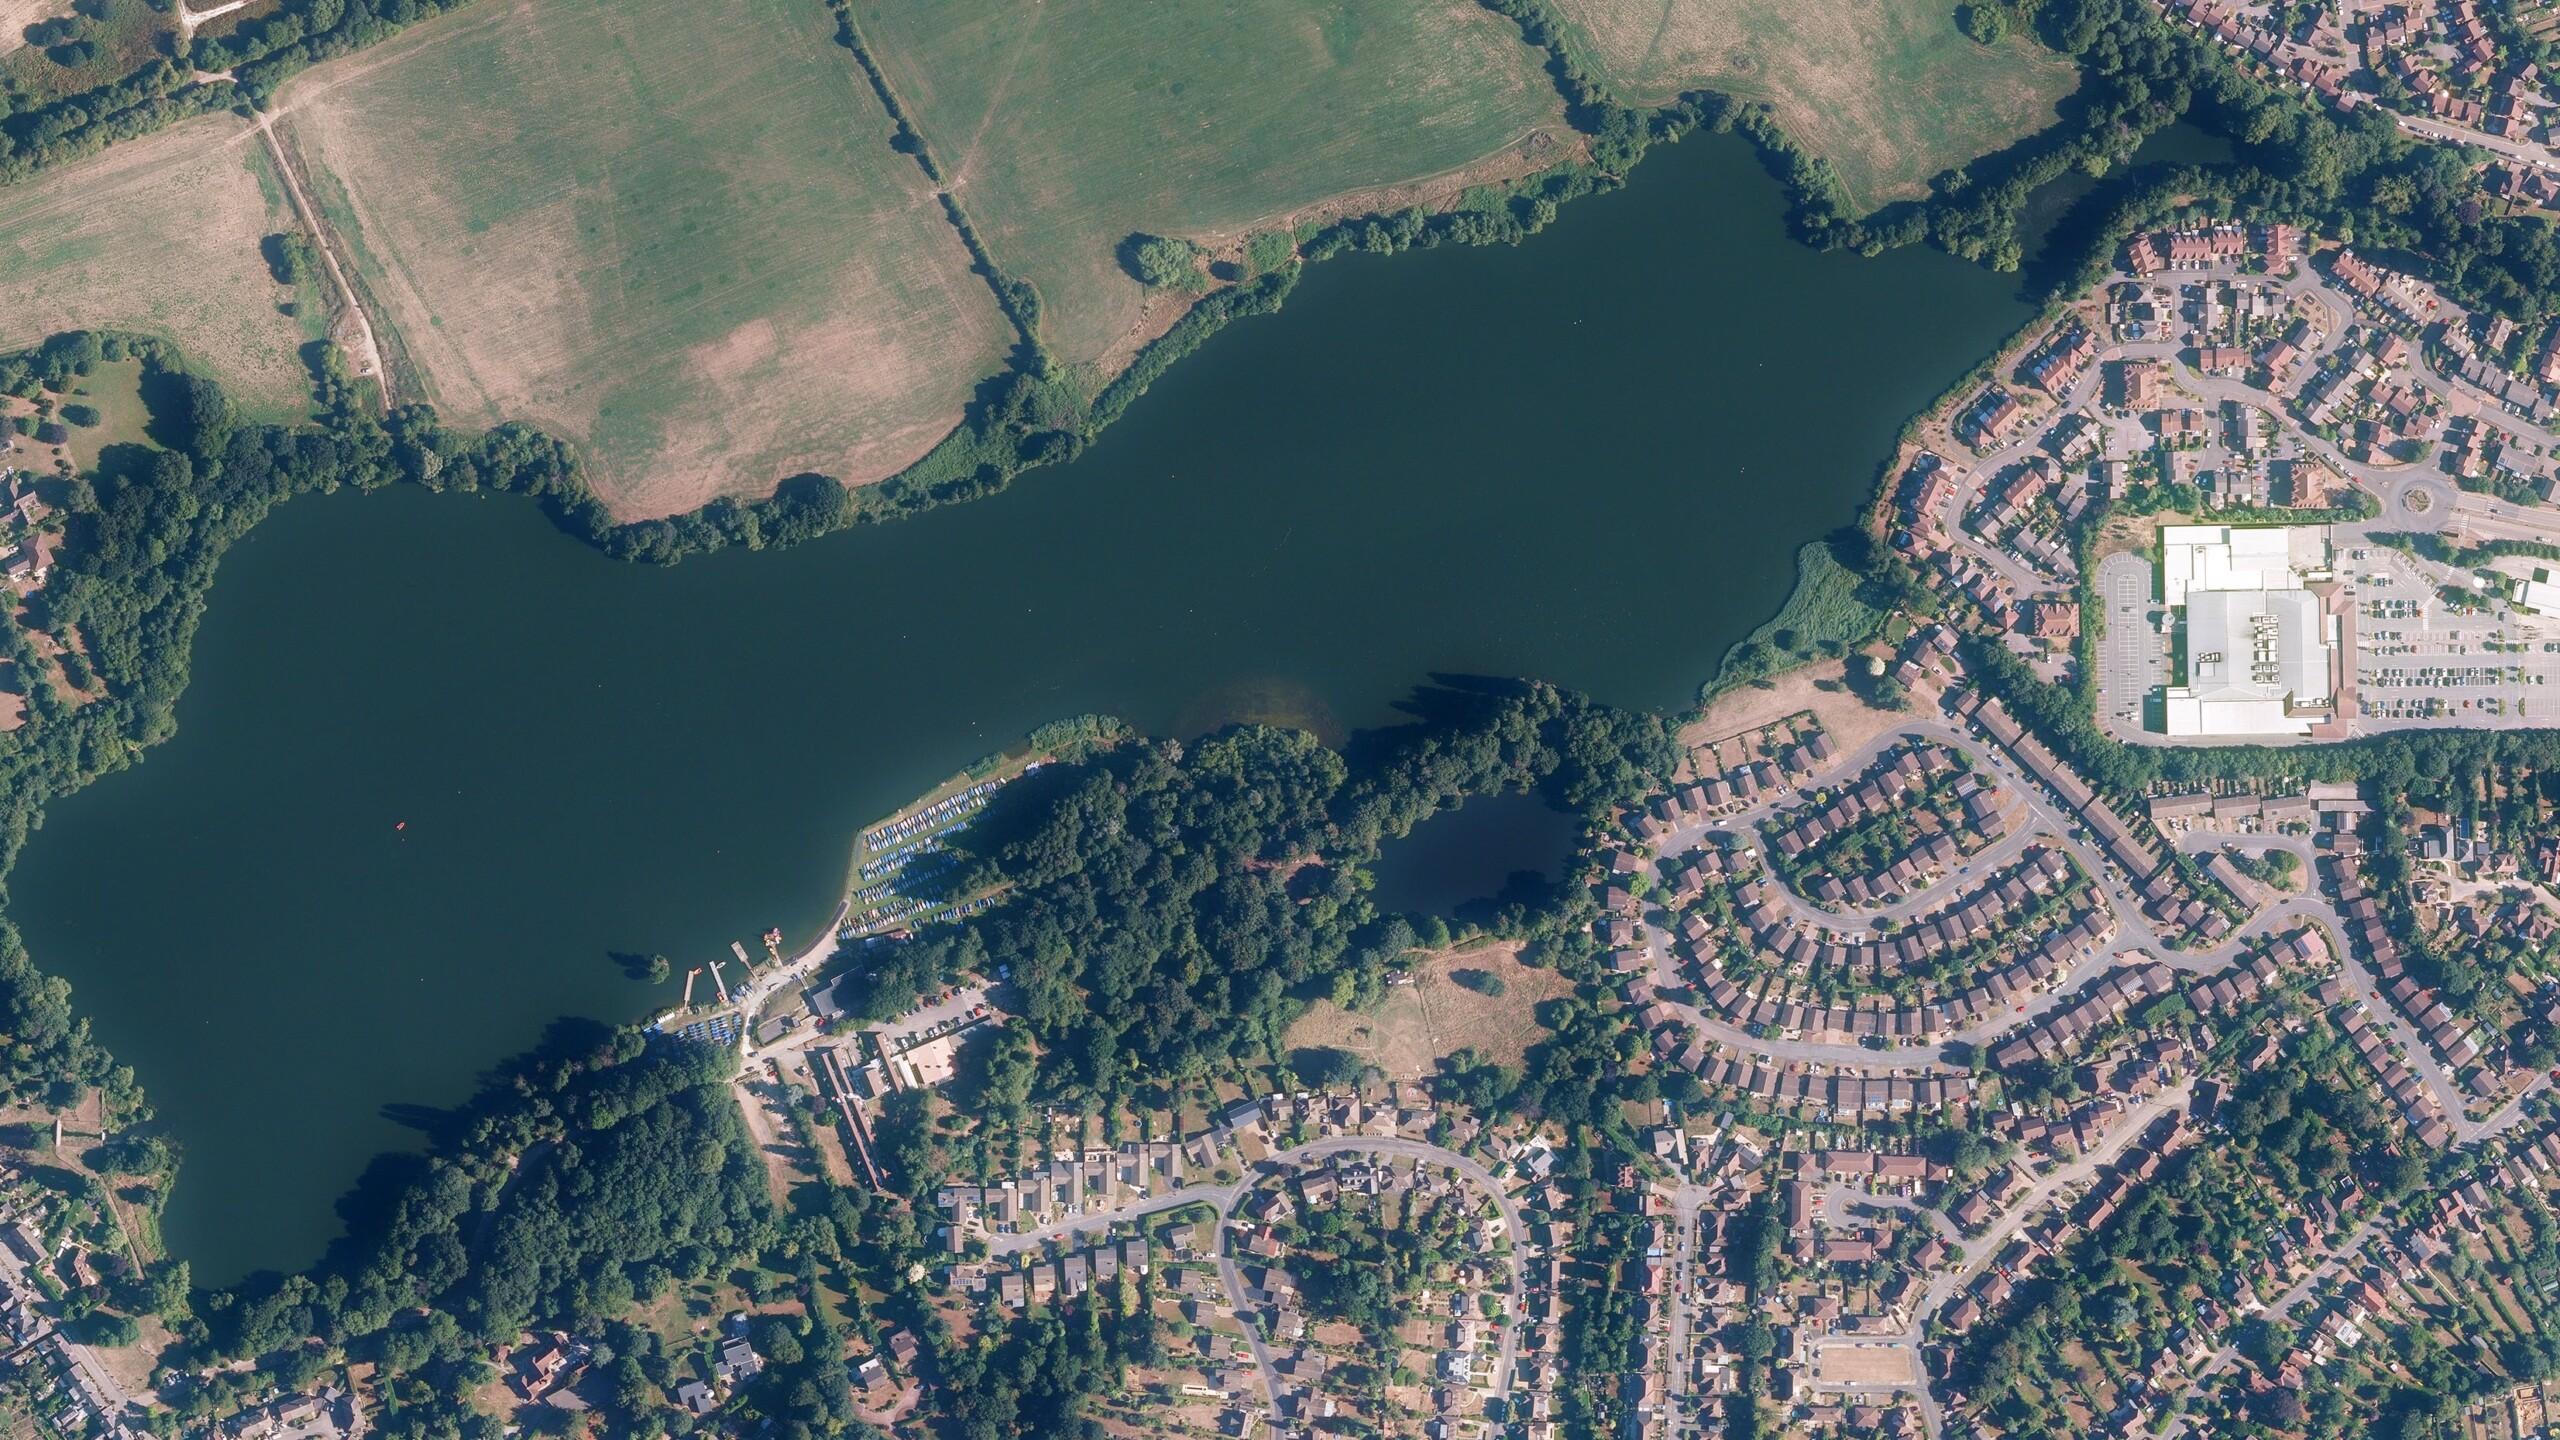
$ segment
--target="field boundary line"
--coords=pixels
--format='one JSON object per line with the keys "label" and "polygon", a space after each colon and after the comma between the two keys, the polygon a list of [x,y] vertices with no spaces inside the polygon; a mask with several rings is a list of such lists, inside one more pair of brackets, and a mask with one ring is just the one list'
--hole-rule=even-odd
{"label": "field boundary line", "polygon": [[[925,177],[943,211],[945,221],[957,235],[994,298],[999,311],[1014,328],[1024,353],[1037,358],[1042,352],[1038,323],[1039,303],[1037,286],[1007,270],[998,262],[958,198],[956,179],[933,158],[932,145],[897,93],[858,24],[848,0],[828,0],[839,25],[839,43],[851,53],[897,133],[910,140],[914,147],[911,157]],[[1016,290],[1032,297],[1027,307]]]}
{"label": "field boundary line", "polygon": [[332,287],[351,320],[357,342],[356,373],[359,377],[370,375],[376,380],[377,402],[388,410],[391,380],[385,368],[372,324],[336,253],[338,248],[317,209],[304,192],[295,158],[277,138],[273,125],[274,115],[261,113],[256,125],[298,218],[311,238]]}

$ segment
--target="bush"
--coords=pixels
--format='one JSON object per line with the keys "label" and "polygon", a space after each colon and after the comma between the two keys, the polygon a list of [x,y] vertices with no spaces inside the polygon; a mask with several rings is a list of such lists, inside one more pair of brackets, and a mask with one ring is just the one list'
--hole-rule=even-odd
{"label": "bush", "polygon": [[1246,253],[1248,273],[1254,275],[1269,273],[1295,261],[1297,254],[1294,237],[1286,231],[1265,231],[1256,233],[1248,238]]}
{"label": "bush", "polygon": [[1133,233],[1122,245],[1122,261],[1130,274],[1152,288],[1192,287],[1201,282],[1200,260],[1203,253],[1197,244],[1184,239]]}

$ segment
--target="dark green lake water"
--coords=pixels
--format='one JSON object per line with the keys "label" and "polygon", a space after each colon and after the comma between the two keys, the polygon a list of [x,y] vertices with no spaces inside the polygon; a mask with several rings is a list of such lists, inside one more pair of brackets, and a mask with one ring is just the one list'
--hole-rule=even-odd
{"label": "dark green lake water", "polygon": [[1868,260],[1810,253],[1785,237],[1778,194],[1737,140],[1700,138],[1648,159],[1627,191],[1579,203],[1527,247],[1349,259],[1317,268],[1279,316],[1240,324],[1176,369],[1077,465],[1031,475],[1001,498],[776,554],[732,553],[660,571],[603,561],[518,502],[397,492],[289,503],[227,560],[201,634],[175,740],[57,808],[10,881],[11,901],[40,962],[71,980],[100,1037],[138,1071],[188,1156],[166,1235],[203,1283],[310,1261],[341,1228],[333,1206],[373,1154],[415,1142],[388,1107],[449,1105],[558,1015],[634,1018],[672,997],[623,978],[607,951],[661,951],[693,963],[778,923],[799,943],[831,914],[853,830],[925,785],[1052,717],[1111,711],[1161,733],[1263,715],[1340,731],[1394,720],[1396,702],[1437,672],[1544,676],[1629,706],[1682,707],[1728,646],[1782,603],[1798,545],[1852,518],[1901,422],[2026,318],[2011,281],[1925,251]]}
{"label": "dark green lake water", "polygon": [[1533,899],[1561,876],[1579,837],[1579,819],[1534,793],[1479,796],[1420,822],[1409,834],[1384,846],[1373,869],[1375,884],[1372,897],[1380,909],[1485,922],[1504,900]]}

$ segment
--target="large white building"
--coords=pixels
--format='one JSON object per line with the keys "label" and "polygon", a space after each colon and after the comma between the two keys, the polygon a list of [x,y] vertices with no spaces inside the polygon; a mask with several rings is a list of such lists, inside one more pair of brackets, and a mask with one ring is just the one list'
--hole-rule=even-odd
{"label": "large white building", "polygon": [[2327,578],[2328,549],[2323,526],[2287,526],[2167,525],[2161,529],[2163,602],[2174,608],[2185,604],[2190,590],[2241,591],[2299,589],[2310,579]]}
{"label": "large white building", "polygon": [[2327,542],[2322,527],[2247,527],[2187,525],[2162,528],[2163,597],[2184,615],[2186,680],[2165,690],[2164,729],[2170,736],[2259,738],[2306,735],[2334,714],[2340,626],[2308,584],[2328,577]]}
{"label": "large white building", "polygon": [[2560,618],[2560,582],[2555,582],[2552,572],[2547,567],[2534,567],[2528,577],[2512,581],[2512,595],[2516,607],[2545,618]]}

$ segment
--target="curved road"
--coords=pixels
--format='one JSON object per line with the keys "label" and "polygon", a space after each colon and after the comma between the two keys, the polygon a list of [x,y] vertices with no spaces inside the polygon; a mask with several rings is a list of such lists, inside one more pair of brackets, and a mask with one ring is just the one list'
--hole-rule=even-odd
{"label": "curved road", "polygon": [[[989,1237],[990,1255],[1001,1257],[1037,1250],[1053,1240],[1066,1240],[1191,1205],[1208,1204],[1215,1209],[1223,1238],[1216,1263],[1231,1306],[1242,1314],[1245,1290],[1239,1270],[1223,1242],[1224,1229],[1238,1204],[1264,1179],[1282,1173],[1291,1163],[1347,1153],[1407,1158],[1445,1168],[1466,1180],[1495,1201],[1511,1243],[1505,1258],[1509,1296],[1494,1387],[1496,1398],[1507,1398],[1516,1372],[1521,1326],[1526,1313],[1522,1247],[1526,1241],[1526,1224],[1517,1206],[1485,1167],[1468,1156],[1426,1142],[1391,1136],[1348,1134],[1325,1137],[1269,1154],[1234,1184],[1185,1186],[1105,1211],[1096,1211],[1019,1233]],[[1277,1389],[1271,1357],[1257,1327],[1244,1325],[1268,1404],[1276,1414]]]}

